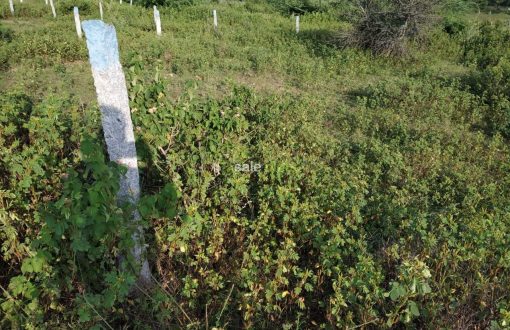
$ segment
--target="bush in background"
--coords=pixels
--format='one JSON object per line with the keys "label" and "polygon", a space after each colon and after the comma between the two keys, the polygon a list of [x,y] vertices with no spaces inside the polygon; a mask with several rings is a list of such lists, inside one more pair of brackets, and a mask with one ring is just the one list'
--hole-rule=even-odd
{"label": "bush in background", "polygon": [[465,78],[466,83],[474,94],[480,96],[486,107],[484,114],[484,124],[486,131],[490,134],[502,134],[506,137],[510,137],[510,52],[508,46],[510,42],[510,32],[503,26],[499,24],[493,26],[487,23],[480,27],[478,33],[468,39],[465,44],[462,58],[464,62],[474,68],[471,74]]}
{"label": "bush in background", "polygon": [[354,24],[352,31],[340,35],[340,41],[344,44],[371,50],[376,54],[389,56],[390,55],[396,56],[403,55],[407,52],[407,44],[409,41],[417,38],[428,30],[434,23],[437,18],[436,14],[440,0],[403,0],[399,1],[379,0],[358,0],[360,18]]}

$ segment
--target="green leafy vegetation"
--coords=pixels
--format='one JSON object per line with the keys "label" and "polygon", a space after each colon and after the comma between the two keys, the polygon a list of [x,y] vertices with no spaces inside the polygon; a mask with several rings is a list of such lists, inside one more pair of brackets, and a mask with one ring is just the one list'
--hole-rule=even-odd
{"label": "green leafy vegetation", "polygon": [[[98,18],[98,9],[90,2],[58,1],[56,20],[42,1],[25,0],[14,19],[3,1],[0,10],[0,328],[156,329],[321,328],[476,328],[506,329],[510,321],[510,162],[510,64],[508,14],[477,13],[478,7],[461,1],[439,10],[436,23],[417,40],[406,41],[407,57],[377,56],[372,50],[336,46],[337,31],[352,31],[359,14],[353,1],[255,1],[216,3],[177,1],[160,8],[164,36],[156,38],[149,2],[104,3],[105,21],[115,24],[128,88],[141,176],[142,196],[137,206],[117,205],[116,194],[124,168],[107,160],[85,43],[76,36],[71,8],[78,4],[83,19]],[[135,208],[140,212],[154,284],[151,288],[136,287],[136,266],[130,255],[134,230],[129,220]],[[301,13],[301,32],[296,35],[290,13]],[[212,29],[211,9],[218,9],[219,30]]]}

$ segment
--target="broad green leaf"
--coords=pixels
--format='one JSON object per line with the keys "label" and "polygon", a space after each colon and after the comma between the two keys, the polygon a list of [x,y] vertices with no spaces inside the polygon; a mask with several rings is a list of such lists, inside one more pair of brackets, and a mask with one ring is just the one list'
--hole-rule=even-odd
{"label": "broad green leaf", "polygon": [[410,301],[408,305],[409,307],[409,309],[412,315],[416,316],[420,316],[420,313],[417,305],[414,301]]}

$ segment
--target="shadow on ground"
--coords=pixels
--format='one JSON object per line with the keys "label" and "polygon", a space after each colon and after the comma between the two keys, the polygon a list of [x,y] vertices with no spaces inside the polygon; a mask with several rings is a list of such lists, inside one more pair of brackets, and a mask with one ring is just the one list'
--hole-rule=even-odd
{"label": "shadow on ground", "polygon": [[334,55],[336,50],[341,47],[340,43],[339,32],[330,30],[322,29],[318,29],[314,30],[303,30],[298,33],[298,38],[306,45],[312,55],[320,57],[329,57]]}

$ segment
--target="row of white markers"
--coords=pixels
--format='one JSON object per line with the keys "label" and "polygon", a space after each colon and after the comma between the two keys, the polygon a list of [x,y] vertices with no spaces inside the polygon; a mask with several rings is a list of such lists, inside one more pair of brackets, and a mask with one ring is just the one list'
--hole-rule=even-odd
{"label": "row of white markers", "polygon": [[[154,19],[156,27],[156,33],[159,37],[162,34],[161,25],[160,13],[156,6],[154,6]],[[74,7],[74,17],[76,28],[77,33],[80,38],[82,38],[82,32],[80,20],[79,15],[78,7]],[[213,23],[215,31],[218,27],[218,20],[217,11],[213,10]],[[50,4],[53,16],[56,17],[56,13],[54,4],[52,0],[45,0],[46,5]],[[296,25],[296,33],[298,33],[300,29],[300,17],[296,15],[295,19]],[[99,9],[101,20],[103,20],[103,13],[102,0],[99,3]],[[9,0],[10,9],[13,16],[14,16],[14,9],[13,0]],[[130,0],[130,4],[132,5],[132,0]],[[21,4],[24,0],[20,0]],[[120,0],[121,5],[123,0]]]}
{"label": "row of white markers", "polygon": [[[160,37],[162,33],[160,13],[156,6],[153,7],[155,25],[156,27],[156,34]],[[80,38],[82,37],[82,30],[81,30],[79,14],[78,7],[74,7],[74,16],[77,33]],[[217,11],[213,9],[213,26],[216,31],[218,27],[218,20]],[[296,33],[298,33],[300,28],[300,16],[295,16],[296,24]],[[99,5],[101,20],[103,20],[103,16],[102,3],[99,1]]]}
{"label": "row of white markers", "polygon": [[[159,37],[162,34],[161,23],[160,13],[156,6],[153,7],[155,25],[156,27],[156,33]],[[78,34],[79,38],[82,38],[82,33],[81,24],[78,7],[74,7],[74,17],[77,34]],[[216,30],[218,26],[217,15],[216,10],[213,10],[213,21],[214,27]],[[103,3],[99,2],[99,5],[101,20],[103,20],[103,15],[102,4]]]}
{"label": "row of white markers", "polygon": [[[55,7],[53,1],[54,0],[45,0],[45,4],[47,5],[49,4],[51,8],[52,14],[56,19],[56,15],[57,17]],[[14,17],[15,12],[14,9],[14,5],[13,0],[9,0],[9,5],[11,13]],[[23,0],[20,0],[20,3],[23,3]]]}
{"label": "row of white markers", "polygon": [[[56,17],[56,12],[53,0],[45,0],[45,4],[47,5],[50,4],[53,16]],[[9,0],[9,5],[11,13],[14,17],[14,5],[13,0]],[[102,3],[100,0],[99,5],[101,18],[101,20],[103,16]],[[130,5],[132,5],[133,4],[133,0],[130,0]],[[22,2],[23,4],[23,0],[19,0],[21,4]],[[122,4],[122,0],[118,0],[120,1],[120,4]]]}
{"label": "row of white markers", "polygon": [[[54,0],[45,0],[45,4],[47,5],[49,4],[51,8],[52,14],[55,19],[57,15],[53,1]],[[14,9],[14,5],[13,0],[9,0],[9,5],[12,16],[14,16],[15,12]],[[99,8],[101,19],[102,21],[103,17],[103,14],[102,1],[100,1],[99,4]],[[77,7],[74,8],[75,16],[76,16]],[[23,0],[20,0],[20,3],[23,3]],[[132,5],[132,0],[130,0],[130,4]],[[120,0],[121,5],[122,4],[122,0]]]}

